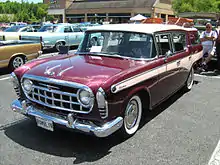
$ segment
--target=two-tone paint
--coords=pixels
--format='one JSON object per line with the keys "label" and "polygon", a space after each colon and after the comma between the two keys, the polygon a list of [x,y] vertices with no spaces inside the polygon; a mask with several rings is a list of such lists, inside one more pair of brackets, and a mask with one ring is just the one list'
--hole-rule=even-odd
{"label": "two-tone paint", "polygon": [[[81,84],[91,89],[94,95],[94,97],[100,88],[105,92],[105,96],[108,106],[108,116],[104,119],[100,117],[96,100],[94,102],[94,106],[90,113],[86,114],[78,113],[74,113],[74,118],[79,119],[83,119],[87,121],[94,121],[100,123],[104,123],[112,121],[119,117],[123,117],[125,108],[129,99],[133,96],[137,94],[140,96],[143,106],[147,109],[151,109],[170,96],[175,92],[185,85],[189,74],[195,62],[197,62],[202,56],[202,47],[200,43],[192,44],[189,35],[197,31],[194,29],[187,30],[183,28],[179,28],[176,26],[154,25],[147,32],[153,35],[155,45],[155,36],[159,33],[171,33],[178,30],[186,34],[186,47],[183,51],[176,52],[172,50],[173,55],[160,55],[158,52],[158,47],[156,46],[157,56],[151,59],[136,59],[128,58],[86,54],[72,54],[56,56],[46,59],[40,59],[29,63],[15,70],[15,73],[20,81],[24,75],[29,75],[39,77],[45,77],[49,79],[70,82]],[[146,31],[146,26],[143,25],[129,25],[129,28],[124,31],[137,31],[141,33]],[[121,25],[117,26],[108,26],[107,31],[111,30],[120,31],[122,27],[128,27],[126,26]],[[93,31],[103,30],[102,27],[97,27]]]}

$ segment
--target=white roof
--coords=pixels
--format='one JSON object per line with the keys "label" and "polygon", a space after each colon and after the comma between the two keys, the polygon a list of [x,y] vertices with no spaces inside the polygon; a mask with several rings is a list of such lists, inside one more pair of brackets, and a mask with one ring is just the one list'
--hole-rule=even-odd
{"label": "white roof", "polygon": [[194,28],[186,28],[179,26],[175,25],[157,24],[108,24],[110,25],[105,25],[92,27],[87,30],[90,31],[98,31],[102,30],[109,31],[123,31],[136,32],[152,34],[152,33],[161,31],[172,30],[177,30],[194,31],[198,29]]}

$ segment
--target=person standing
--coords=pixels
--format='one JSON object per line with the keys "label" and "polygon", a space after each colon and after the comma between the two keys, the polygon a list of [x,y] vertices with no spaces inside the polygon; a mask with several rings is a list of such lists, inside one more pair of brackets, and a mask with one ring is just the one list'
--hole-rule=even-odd
{"label": "person standing", "polygon": [[220,29],[218,28],[216,29],[217,37],[215,44],[215,50],[217,57],[217,67],[215,71],[215,72],[220,73]]}
{"label": "person standing", "polygon": [[206,30],[202,32],[200,36],[200,40],[202,44],[203,48],[203,60],[202,65],[204,70],[207,70],[207,63],[212,59],[210,58],[214,55],[213,51],[214,53],[213,49],[215,41],[217,37],[217,36],[216,32],[212,30],[212,25],[209,23],[207,23],[206,26]]}

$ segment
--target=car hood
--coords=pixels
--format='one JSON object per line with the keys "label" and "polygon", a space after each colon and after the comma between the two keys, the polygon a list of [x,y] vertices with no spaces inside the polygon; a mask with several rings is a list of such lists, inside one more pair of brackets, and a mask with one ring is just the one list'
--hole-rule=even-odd
{"label": "car hood", "polygon": [[59,79],[79,83],[86,85],[90,87],[95,86],[99,86],[103,83],[110,78],[115,77],[119,74],[127,71],[131,68],[141,64],[141,62],[134,61],[134,60],[118,58],[106,57],[101,56],[79,55],[60,55],[62,56],[51,58],[44,62],[39,65],[36,65],[25,73],[28,74],[56,79]]}

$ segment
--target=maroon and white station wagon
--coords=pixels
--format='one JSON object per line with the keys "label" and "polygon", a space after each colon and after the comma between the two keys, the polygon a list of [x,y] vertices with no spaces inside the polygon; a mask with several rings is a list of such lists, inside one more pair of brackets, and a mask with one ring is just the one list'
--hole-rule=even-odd
{"label": "maroon and white station wagon", "polygon": [[76,53],[59,55],[49,58],[39,59],[26,64],[15,70],[11,75],[14,87],[19,98],[12,103],[12,110],[33,118],[36,122],[37,126],[53,131],[59,125],[82,132],[92,134],[98,137],[105,137],[119,130],[126,136],[132,135],[138,130],[142,115],[144,110],[151,110],[157,105],[182,88],[186,90],[191,90],[193,83],[194,73],[193,66],[202,56],[202,47],[199,41],[197,30],[193,28],[185,28],[174,25],[152,24],[120,24],[116,25],[106,25],[94,27],[86,31],[84,38],[79,47]]}

